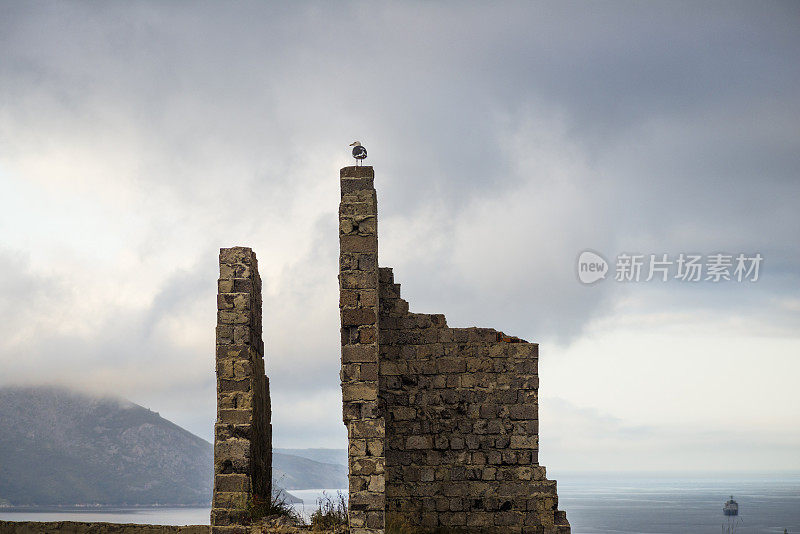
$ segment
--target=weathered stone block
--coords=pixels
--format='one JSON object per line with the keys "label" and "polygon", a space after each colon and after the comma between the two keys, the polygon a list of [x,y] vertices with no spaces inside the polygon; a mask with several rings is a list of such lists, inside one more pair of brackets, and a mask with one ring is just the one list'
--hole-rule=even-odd
{"label": "weathered stone block", "polygon": [[376,310],[371,308],[358,308],[356,309],[342,309],[341,314],[342,326],[350,326],[373,325],[376,323]]}
{"label": "weathered stone block", "polygon": [[510,436],[510,448],[515,449],[538,449],[538,436]]}
{"label": "weathered stone block", "polygon": [[341,184],[341,189],[343,194],[352,193],[357,191],[370,190],[373,188],[373,179],[370,175],[358,178],[348,177],[342,177]]}
{"label": "weathered stone block", "polygon": [[353,421],[349,426],[349,438],[385,438],[385,432],[383,420],[379,419],[363,419],[359,421]]}
{"label": "weathered stone block", "polygon": [[[376,342],[377,338],[377,329],[373,326],[363,326],[359,327],[358,334],[358,339],[360,343],[365,344],[371,344]],[[377,353],[377,346],[376,351]]]}
{"label": "weathered stone block", "polygon": [[251,424],[253,421],[253,411],[248,409],[222,409],[218,411],[218,419],[220,423],[241,424]]}
{"label": "weathered stone block", "polygon": [[250,315],[244,312],[234,311],[228,311],[220,310],[218,313],[218,323],[222,325],[250,324],[251,320]]}
{"label": "weathered stone block", "polygon": [[245,474],[217,474],[215,477],[215,492],[249,492],[251,488],[249,477]]}
{"label": "weathered stone block", "polygon": [[373,384],[361,382],[356,382],[352,383],[342,383],[342,393],[343,401],[346,402],[364,400],[377,400],[378,392],[377,384]]}
{"label": "weathered stone block", "polygon": [[425,449],[425,450],[433,448],[433,441],[432,436],[410,436],[406,439],[405,446],[409,449]]}
{"label": "weathered stone block", "polygon": [[[340,235],[340,246],[343,251],[354,253],[377,253],[378,246],[376,237],[363,235]],[[361,286],[365,288],[370,286]]]}
{"label": "weathered stone block", "polygon": [[340,291],[340,308],[354,308],[359,305],[359,290],[344,290],[344,289]]}
{"label": "weathered stone block", "polygon": [[342,347],[342,359],[343,363],[368,363],[370,362],[377,363],[378,359],[378,352],[376,347],[357,345],[348,345]]}

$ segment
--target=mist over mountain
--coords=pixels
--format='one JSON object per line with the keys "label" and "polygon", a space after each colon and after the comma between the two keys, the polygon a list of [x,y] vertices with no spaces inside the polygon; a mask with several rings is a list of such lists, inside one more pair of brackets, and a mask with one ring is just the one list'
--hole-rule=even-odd
{"label": "mist over mountain", "polygon": [[[213,486],[213,447],[210,443],[163,418],[156,412],[120,398],[95,396],[59,387],[0,387],[0,506],[46,505],[187,505],[206,506],[210,504]],[[275,489],[347,488],[346,451],[329,449],[275,450],[273,460]],[[300,502],[293,495],[285,494],[288,502]]]}
{"label": "mist over mountain", "polygon": [[323,448],[306,448],[302,449],[296,448],[274,448],[272,452],[284,455],[291,455],[309,459],[321,463],[338,465],[346,467],[348,464],[348,452],[346,448],[339,449]]}
{"label": "mist over mountain", "polygon": [[147,409],[123,399],[92,396],[56,387],[0,387],[0,499],[11,505],[55,504],[206,505],[210,502],[213,480],[213,453],[211,444]]}

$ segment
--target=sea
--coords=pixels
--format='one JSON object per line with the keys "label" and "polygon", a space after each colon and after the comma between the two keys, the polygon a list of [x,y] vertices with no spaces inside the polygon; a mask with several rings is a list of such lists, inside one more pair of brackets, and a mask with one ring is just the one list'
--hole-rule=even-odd
{"label": "sea", "polygon": [[[662,474],[556,473],[551,476],[558,480],[559,508],[566,511],[574,534],[715,534],[726,532],[727,521],[722,512],[723,503],[732,496],[738,502],[740,514],[736,521],[735,532],[742,534],[769,533],[800,533],[800,473],[760,474]],[[210,508],[82,508],[0,509],[0,520],[49,521],[61,520],[180,525],[209,523]],[[305,502],[293,506],[307,518],[317,507],[317,500],[325,494],[334,498],[340,489],[291,490],[291,493]]]}

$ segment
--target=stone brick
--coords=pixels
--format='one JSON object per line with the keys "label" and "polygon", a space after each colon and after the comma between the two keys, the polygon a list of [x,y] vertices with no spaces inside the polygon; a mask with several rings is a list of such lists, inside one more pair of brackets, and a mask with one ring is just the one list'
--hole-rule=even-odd
{"label": "stone brick", "polygon": [[340,273],[340,284],[342,289],[374,289],[376,286],[376,281],[373,273],[361,271],[349,271]]}
{"label": "stone brick", "polygon": [[229,325],[242,324],[250,324],[250,315],[244,312],[234,311],[229,311],[219,310],[218,313],[218,321],[221,325],[225,324]]}
{"label": "stone brick", "polygon": [[447,373],[462,373],[466,371],[466,361],[462,359],[440,358],[442,359],[437,360],[437,364],[438,372]]}
{"label": "stone brick", "polygon": [[359,291],[354,289],[348,290],[340,290],[340,307],[343,308],[348,308],[346,307],[355,308],[359,303]]}
{"label": "stone brick", "polygon": [[354,235],[342,235],[340,238],[340,244],[343,251],[361,253],[377,253],[377,240],[374,236]]}
{"label": "stone brick", "polygon": [[384,443],[383,434],[377,438],[369,439],[367,441],[367,455],[382,458],[384,455]]}
{"label": "stone brick", "polygon": [[367,381],[373,381],[377,382],[379,374],[378,371],[378,363],[362,363],[360,366],[360,379]]}
{"label": "stone brick", "polygon": [[221,423],[240,424],[251,424],[253,420],[253,415],[252,410],[242,409],[223,409],[218,411],[218,419]]}
{"label": "stone brick", "polygon": [[431,449],[433,446],[433,440],[431,436],[409,436],[406,440],[405,446],[410,449]]}
{"label": "stone brick", "polygon": [[245,474],[219,474],[215,476],[215,492],[249,492],[251,488],[249,477]]}
{"label": "stone brick", "polygon": [[355,326],[376,324],[376,313],[374,309],[368,308],[358,308],[356,309],[343,309],[341,313],[342,326]]}
{"label": "stone brick", "polygon": [[365,419],[352,422],[349,427],[349,436],[352,438],[384,438],[385,432],[382,420]]}
{"label": "stone brick", "polygon": [[225,392],[229,393],[232,392],[250,392],[251,383],[249,379],[239,379],[241,380],[218,378],[218,392],[222,393]]}
{"label": "stone brick", "polygon": [[511,440],[510,447],[513,449],[534,449],[538,448],[538,440],[536,436],[511,436],[510,439]]}
{"label": "stone brick", "polygon": [[359,382],[354,383],[345,383],[342,385],[343,401],[346,402],[357,400],[377,400],[378,391],[377,390],[377,385],[371,385],[367,383]]}
{"label": "stone brick", "polygon": [[360,327],[358,332],[359,334],[358,338],[360,343],[365,344],[369,344],[374,343],[377,339],[377,329],[373,326],[364,326]]}
{"label": "stone brick", "polygon": [[517,405],[509,406],[509,417],[513,420],[523,420],[536,419],[538,415],[538,406],[535,404],[521,404]]}
{"label": "stone brick", "polygon": [[368,289],[361,289],[359,292],[359,305],[366,307],[373,307],[377,308],[378,304],[378,293],[376,290]]}
{"label": "stone brick", "polygon": [[359,345],[342,346],[342,359],[343,363],[368,363],[370,362],[377,363],[378,359],[378,350],[374,347]]}

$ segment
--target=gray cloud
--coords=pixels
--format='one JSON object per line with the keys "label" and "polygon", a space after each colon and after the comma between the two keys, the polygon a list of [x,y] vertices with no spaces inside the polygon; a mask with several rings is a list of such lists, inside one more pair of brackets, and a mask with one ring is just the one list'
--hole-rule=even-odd
{"label": "gray cloud", "polygon": [[[297,5],[140,2],[99,6],[75,2],[6,4],[0,10],[0,187],[32,189],[26,203],[0,203],[0,247],[35,254],[29,265],[1,260],[10,274],[3,282],[0,308],[6,316],[23,297],[36,334],[26,362],[7,375],[9,379],[51,378],[71,367],[84,383],[126,379],[132,400],[168,406],[195,431],[213,418],[212,331],[216,248],[238,244],[255,248],[264,278],[265,336],[274,396],[286,404],[301,403],[308,392],[326,399],[304,409],[319,421],[336,421],[325,432],[331,442],[341,438],[338,407],[328,399],[338,388],[336,269],[337,169],[350,162],[345,146],[356,137],[368,147],[379,189],[381,263],[392,266],[414,311],[446,313],[452,326],[492,326],[529,339],[568,342],[579,339],[590,320],[610,315],[629,295],[651,294],[643,314],[666,308],[691,312],[716,309],[739,315],[759,308],[785,336],[796,329],[799,269],[800,131],[799,10],[793,3],[574,4],[473,4]],[[608,283],[586,288],[577,283],[573,269],[577,254],[588,247],[604,253],[760,252],[766,257],[764,278],[753,287],[624,287]],[[97,326],[91,336],[58,330],[58,316],[85,315]],[[286,411],[275,416],[286,425],[287,447],[305,439]],[[71,268],[119,283],[93,288]],[[39,206],[39,194],[64,198],[60,211]],[[185,398],[205,398],[201,414]],[[185,390],[170,394],[176,372]],[[4,348],[3,364],[14,356]]]}
{"label": "gray cloud", "polygon": [[[0,256],[4,281],[0,298],[0,308],[3,316],[0,355],[4,372],[2,383],[51,383],[72,385],[98,392],[122,395],[158,410],[165,414],[186,414],[200,408],[206,413],[199,417],[203,425],[185,424],[202,436],[209,437],[211,423],[207,413],[214,408],[213,353],[203,353],[175,342],[164,326],[164,321],[185,316],[198,300],[213,296],[213,286],[209,289],[208,275],[198,276],[198,272],[179,272],[174,274],[158,294],[152,306],[143,310],[124,309],[112,304],[96,309],[98,327],[88,332],[63,330],[59,326],[81,295],[81,289],[73,286],[67,281],[33,272],[25,262],[9,260],[7,253]],[[206,322],[213,328],[214,310],[210,307]]]}

